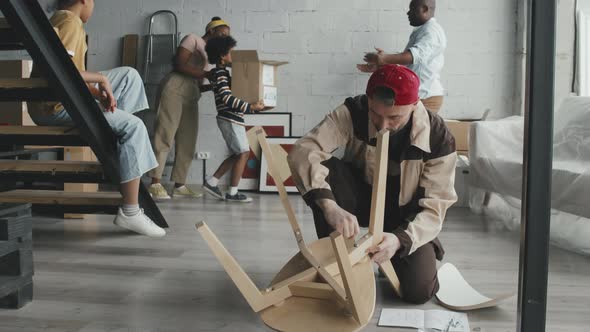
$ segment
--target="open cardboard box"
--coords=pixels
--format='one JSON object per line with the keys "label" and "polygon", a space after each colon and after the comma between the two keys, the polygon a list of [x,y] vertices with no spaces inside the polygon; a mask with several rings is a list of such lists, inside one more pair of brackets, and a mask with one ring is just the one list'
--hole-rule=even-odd
{"label": "open cardboard box", "polygon": [[468,155],[469,147],[469,130],[470,126],[473,122],[478,120],[449,120],[445,119],[445,123],[451,132],[455,139],[456,149],[458,154]]}
{"label": "open cardboard box", "polygon": [[234,50],[232,53],[232,91],[233,95],[249,103],[255,103],[259,100],[263,100],[266,108],[273,108],[277,106],[277,77],[278,67],[288,63],[283,61],[260,60],[256,50]]}

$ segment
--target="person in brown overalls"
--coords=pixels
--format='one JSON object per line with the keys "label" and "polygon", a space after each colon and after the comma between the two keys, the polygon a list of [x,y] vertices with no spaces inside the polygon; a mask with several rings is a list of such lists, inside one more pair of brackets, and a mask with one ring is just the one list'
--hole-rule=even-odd
{"label": "person in brown overalls", "polygon": [[[317,234],[319,238],[326,237],[335,229],[348,238],[356,237],[360,226],[367,227],[369,223],[373,172],[375,166],[376,134],[383,129],[390,131],[390,137],[384,225],[384,239],[379,245],[369,249],[373,261],[380,263],[390,259],[400,280],[403,300],[414,303],[424,303],[435,295],[439,287],[437,276],[436,259],[441,260],[444,252],[438,238],[447,210],[457,199],[454,187],[456,159],[455,141],[441,117],[425,108],[418,95],[420,81],[416,74],[406,67],[399,65],[384,65],[372,74],[367,86],[365,95],[349,98],[307,134],[297,141],[288,158],[294,180],[305,201],[312,209]],[[344,157],[340,160],[331,154],[339,148],[344,149]]]}

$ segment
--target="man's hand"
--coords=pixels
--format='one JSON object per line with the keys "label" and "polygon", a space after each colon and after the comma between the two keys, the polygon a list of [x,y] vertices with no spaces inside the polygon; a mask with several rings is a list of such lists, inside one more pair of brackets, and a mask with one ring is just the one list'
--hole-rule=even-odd
{"label": "man's hand", "polygon": [[357,64],[357,69],[362,72],[366,73],[370,73],[375,72],[378,68],[378,66],[374,64]]}
{"label": "man's hand", "polygon": [[366,53],[363,60],[369,64],[380,66],[384,64],[384,50],[379,48],[375,48],[376,52],[377,53],[373,52]]}
{"label": "man's hand", "polygon": [[356,216],[341,208],[335,201],[327,199],[322,199],[317,201],[317,203],[322,210],[327,223],[346,238],[353,238],[360,233],[360,228]]}
{"label": "man's hand", "polygon": [[383,237],[384,235],[382,242],[378,245],[372,247],[366,250],[368,253],[372,254],[372,261],[376,262],[377,264],[381,264],[391,259],[400,248],[401,244],[397,236],[392,233],[383,232]]}
{"label": "man's hand", "polygon": [[264,100],[260,100],[250,106],[251,110],[256,111],[263,111],[265,107],[263,101]]}
{"label": "man's hand", "polygon": [[117,105],[116,99],[113,94],[111,85],[106,76],[102,76],[105,78],[100,82],[98,84],[100,95],[100,101],[106,111],[114,112]]}

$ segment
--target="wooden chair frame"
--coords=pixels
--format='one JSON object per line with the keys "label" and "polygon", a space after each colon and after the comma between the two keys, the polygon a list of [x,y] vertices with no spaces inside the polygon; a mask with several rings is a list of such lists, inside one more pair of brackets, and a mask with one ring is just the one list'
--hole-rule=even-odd
{"label": "wooden chair frame", "polygon": [[[263,128],[255,128],[257,137],[269,165],[269,172],[275,182],[290,225],[301,254],[311,267],[275,283],[269,289],[261,290],[257,287],[206,224],[202,221],[196,225],[197,229],[232,280],[255,312],[259,312],[269,307],[279,305],[292,296],[337,301],[352,315],[360,328],[366,325],[371,317],[374,306],[374,297],[372,306],[361,303],[361,287],[353,275],[353,268],[358,264],[369,260],[367,249],[381,242],[383,238],[383,227],[389,136],[387,131],[381,132],[377,138],[376,162],[373,182],[372,201],[369,230],[356,244],[345,240],[341,234],[334,232],[330,235],[330,239],[335,260],[323,265],[305,241],[286,192],[283,181],[277,169]],[[386,263],[380,265],[380,269],[388,279],[397,295],[401,297],[401,292],[399,280],[389,259]],[[343,286],[335,279],[340,278]]]}

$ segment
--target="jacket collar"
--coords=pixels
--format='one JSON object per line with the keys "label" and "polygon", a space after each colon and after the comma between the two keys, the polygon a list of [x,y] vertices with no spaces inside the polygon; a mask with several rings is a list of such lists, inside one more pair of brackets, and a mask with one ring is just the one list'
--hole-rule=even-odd
{"label": "jacket collar", "polygon": [[[427,153],[431,153],[430,140],[430,118],[427,111],[420,100],[417,108],[414,112],[412,118],[412,128],[410,132],[410,144],[418,148]],[[378,131],[370,120],[368,122],[368,132],[369,140],[376,138]]]}

